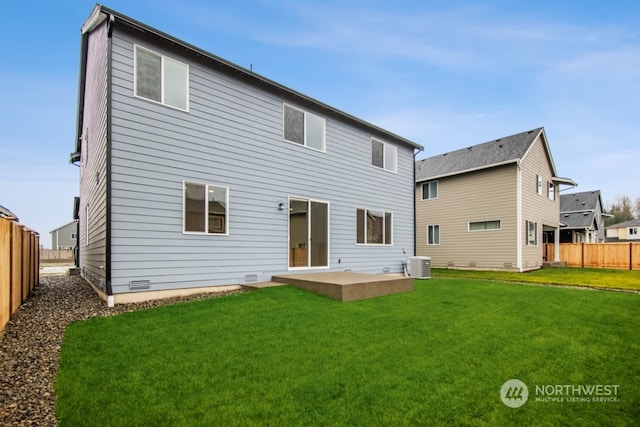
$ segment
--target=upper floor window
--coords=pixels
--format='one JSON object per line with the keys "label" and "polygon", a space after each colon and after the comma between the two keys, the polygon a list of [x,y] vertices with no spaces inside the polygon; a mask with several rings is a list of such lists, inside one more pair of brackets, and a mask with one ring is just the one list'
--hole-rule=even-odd
{"label": "upper floor window", "polygon": [[555,184],[554,186],[553,182],[549,181],[548,184],[548,199],[554,201],[555,201]]}
{"label": "upper floor window", "polygon": [[539,195],[543,195],[542,177],[540,175],[536,175],[537,179],[537,192]]}
{"label": "upper floor window", "polygon": [[397,148],[395,145],[372,139],[372,165],[376,167],[384,169],[393,172],[397,172]]}
{"label": "upper floor window", "polygon": [[228,234],[228,188],[206,184],[185,182],[183,190],[184,215],[183,220],[183,231],[187,233]]}
{"label": "upper floor window", "polygon": [[392,245],[392,212],[387,212],[364,209],[357,209],[357,213],[356,223],[357,229],[356,244],[373,244]]}
{"label": "upper floor window", "polygon": [[484,221],[470,222],[468,228],[469,231],[476,231],[497,230],[501,230],[501,220],[491,220],[489,221]]}
{"label": "upper floor window", "polygon": [[143,98],[176,108],[188,111],[189,71],[188,65],[182,63],[139,46],[135,46],[135,96]]}
{"label": "upper floor window", "polygon": [[422,200],[432,199],[436,199],[438,196],[438,181],[428,181],[430,182],[423,183],[422,186]]}
{"label": "upper floor window", "polygon": [[325,119],[321,117],[288,105],[284,104],[284,140],[309,147],[321,151],[325,151]]}

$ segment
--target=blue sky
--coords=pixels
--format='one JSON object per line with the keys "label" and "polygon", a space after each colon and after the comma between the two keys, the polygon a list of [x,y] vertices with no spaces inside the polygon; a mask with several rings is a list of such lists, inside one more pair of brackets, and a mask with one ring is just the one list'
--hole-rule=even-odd
{"label": "blue sky", "polygon": [[[558,174],[576,180],[580,186],[571,191],[601,190],[606,205],[618,196],[640,197],[640,3],[633,1],[438,1],[258,0],[238,1],[172,0],[112,1],[103,3],[113,9],[267,77],[300,92],[424,145],[423,158],[542,126],[544,125]],[[49,231],[72,220],[73,197],[78,194],[78,169],[67,161],[74,148],[81,25],[90,14],[95,1],[54,1],[4,2],[0,32],[0,94],[0,204],[12,210],[25,225],[40,232],[43,245],[50,246]]]}

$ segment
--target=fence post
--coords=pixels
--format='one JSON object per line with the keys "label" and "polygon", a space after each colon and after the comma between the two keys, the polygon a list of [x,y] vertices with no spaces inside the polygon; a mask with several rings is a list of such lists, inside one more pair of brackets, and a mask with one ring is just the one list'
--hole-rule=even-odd
{"label": "fence post", "polygon": [[11,313],[11,237],[11,221],[0,217],[0,330],[2,330],[9,320]]}
{"label": "fence post", "polygon": [[633,270],[633,245],[630,241],[629,246],[629,270]]}
{"label": "fence post", "polygon": [[581,245],[581,267],[584,268],[584,242],[582,242]]}

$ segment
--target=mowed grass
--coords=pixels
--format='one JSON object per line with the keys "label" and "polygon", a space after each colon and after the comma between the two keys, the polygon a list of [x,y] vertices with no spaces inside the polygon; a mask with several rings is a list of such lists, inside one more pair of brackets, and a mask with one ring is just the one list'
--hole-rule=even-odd
{"label": "mowed grass", "polygon": [[432,269],[432,276],[441,278],[448,277],[492,280],[516,282],[550,284],[572,286],[583,286],[590,287],[640,291],[640,270],[626,270],[583,268],[569,268],[551,268],[535,270],[523,273],[499,271],[458,270],[454,269]]}
{"label": "mowed grass", "polygon": [[[640,295],[454,279],[417,281],[415,291],[345,304],[291,287],[270,288],[243,294],[140,311],[72,324],[66,331],[56,383],[56,413],[60,426],[238,426],[265,425],[307,426],[338,425],[373,426],[454,425],[632,425],[640,419]],[[619,385],[616,402],[535,402],[536,385]],[[529,401],[515,410],[502,403],[499,390],[504,382],[515,377],[529,385]]]}

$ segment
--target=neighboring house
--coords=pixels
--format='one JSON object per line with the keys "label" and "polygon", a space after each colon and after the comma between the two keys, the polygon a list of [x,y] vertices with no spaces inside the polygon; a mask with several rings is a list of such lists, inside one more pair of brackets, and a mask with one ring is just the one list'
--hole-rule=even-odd
{"label": "neighboring house", "polygon": [[76,247],[77,241],[77,234],[78,226],[76,220],[71,222],[53,230],[50,232],[51,236],[52,245],[52,249],[56,250],[59,249],[72,249]]}
{"label": "neighboring house", "polygon": [[604,227],[604,216],[600,191],[596,190],[560,195],[560,243],[596,243],[603,242],[605,238]]}
{"label": "neighboring house", "polygon": [[404,255],[412,255],[414,246],[414,154],[421,146],[290,89],[98,4],[82,28],[81,63],[76,148],[70,160],[80,166],[80,199],[76,210],[80,222],[79,261],[81,273],[111,303],[142,296],[132,293],[207,288],[269,280],[274,274],[317,271],[402,272]]}
{"label": "neighboring house", "polygon": [[606,241],[633,241],[640,240],[640,219],[634,219],[627,221],[612,225],[606,228]]}
{"label": "neighboring house", "polygon": [[[572,180],[558,177],[544,130],[540,128],[416,161],[416,234],[417,255],[430,256],[432,267],[449,268],[524,271],[538,268],[543,265],[543,243],[548,240],[558,243],[559,239],[559,204],[558,189],[561,184],[576,185]],[[548,261],[559,261],[559,250],[555,250],[555,258]]]}

